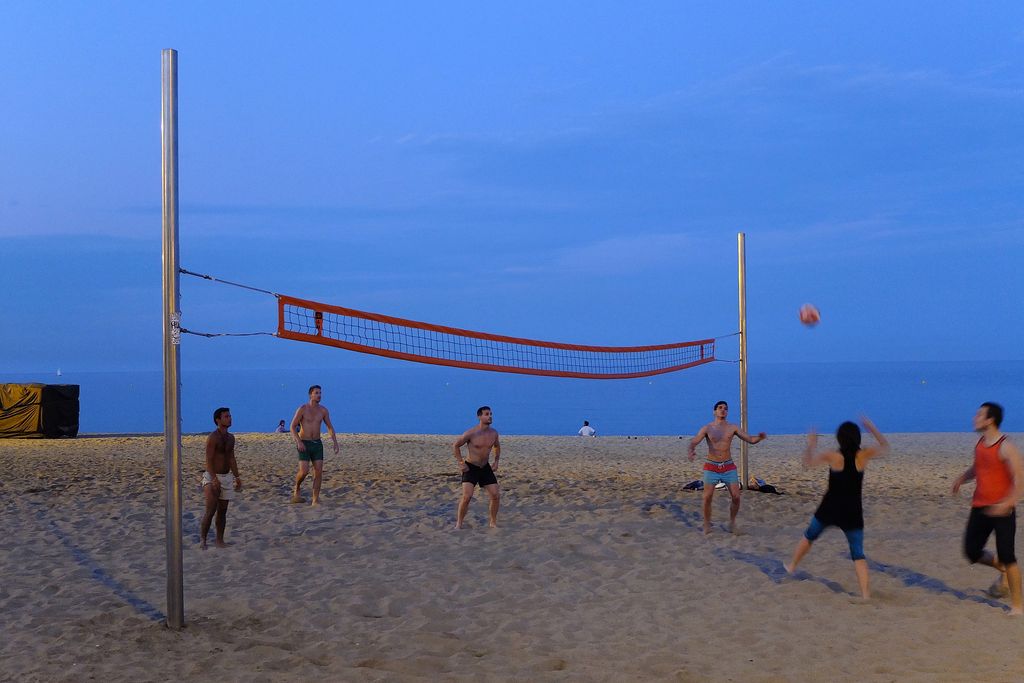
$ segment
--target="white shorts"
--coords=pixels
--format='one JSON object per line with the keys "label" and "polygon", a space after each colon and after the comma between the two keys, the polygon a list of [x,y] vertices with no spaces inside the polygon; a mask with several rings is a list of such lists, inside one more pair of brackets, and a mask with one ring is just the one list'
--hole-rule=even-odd
{"label": "white shorts", "polygon": [[[217,474],[220,485],[219,500],[229,501],[234,499],[235,495],[234,482],[234,477],[232,473]],[[208,471],[204,471],[202,479],[202,486],[212,485],[212,477]]]}

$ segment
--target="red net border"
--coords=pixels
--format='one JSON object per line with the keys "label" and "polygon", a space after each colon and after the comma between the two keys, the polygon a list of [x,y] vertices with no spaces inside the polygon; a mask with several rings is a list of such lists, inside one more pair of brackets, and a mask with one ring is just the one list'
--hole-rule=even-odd
{"label": "red net border", "polygon": [[[277,336],[281,338],[325,345],[357,352],[415,362],[478,370],[545,376],[596,379],[625,379],[646,377],[674,372],[715,361],[715,339],[709,339],[658,345],[623,347],[580,345],[512,337],[443,326],[373,313],[278,294],[278,325]],[[687,363],[644,371],[625,373],[587,373],[471,362],[408,353],[335,339],[317,334],[309,334],[286,329],[285,308],[289,305],[323,314],[329,313],[415,329],[475,339],[553,349],[605,353],[630,353],[699,347],[699,359]]]}

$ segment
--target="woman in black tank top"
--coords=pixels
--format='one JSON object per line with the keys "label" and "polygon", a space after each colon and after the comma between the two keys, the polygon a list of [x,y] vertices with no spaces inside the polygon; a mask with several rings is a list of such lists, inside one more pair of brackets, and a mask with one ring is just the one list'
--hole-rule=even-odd
{"label": "woman in black tank top", "polygon": [[878,442],[878,447],[861,449],[861,431],[854,422],[844,422],[836,432],[839,451],[827,451],[815,454],[817,436],[813,429],[808,435],[808,443],[802,458],[804,467],[823,464],[829,464],[828,488],[808,527],[796,548],[791,562],[784,567],[791,576],[810,549],[811,545],[828,526],[837,526],[845,533],[849,546],[862,596],[866,599],[870,596],[867,565],[863,550],[863,530],[862,485],[864,472],[870,460],[885,454],[888,450],[888,442],[869,419],[864,417],[862,423]]}

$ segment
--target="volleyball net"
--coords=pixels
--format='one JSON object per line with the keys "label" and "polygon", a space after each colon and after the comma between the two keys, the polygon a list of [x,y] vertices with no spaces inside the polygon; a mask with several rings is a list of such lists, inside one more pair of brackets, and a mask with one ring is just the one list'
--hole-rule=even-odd
{"label": "volleyball net", "polygon": [[466,330],[361,311],[278,294],[278,337],[336,347],[358,352],[422,363],[481,370],[534,375],[596,379],[618,379],[643,377],[683,370],[715,360],[715,339],[644,346],[620,347],[583,345],[527,339]]}
{"label": "volleyball net", "polygon": [[362,353],[421,363],[480,370],[533,375],[593,379],[616,379],[639,378],[678,371],[716,361],[716,338],[643,346],[595,346],[529,339],[468,330],[373,313],[290,296],[180,268],[180,273],[273,296],[278,302],[278,323],[276,332],[226,333],[207,333],[181,328],[181,332],[206,337],[272,335],[280,338],[324,345]]}

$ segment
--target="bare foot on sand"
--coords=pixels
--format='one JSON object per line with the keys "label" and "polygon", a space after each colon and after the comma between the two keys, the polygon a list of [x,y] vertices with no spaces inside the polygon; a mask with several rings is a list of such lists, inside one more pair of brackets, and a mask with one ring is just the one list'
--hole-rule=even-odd
{"label": "bare foot on sand", "polygon": [[311,502],[311,506],[318,506],[321,504],[319,499],[318,498],[314,498]]}
{"label": "bare foot on sand", "polygon": [[301,495],[297,493],[293,493],[291,499],[291,503],[303,503],[306,501],[305,500]]}
{"label": "bare foot on sand", "polygon": [[999,576],[985,592],[991,597],[996,598],[1001,598],[1006,597],[1009,593],[1009,587],[1004,573]]}

